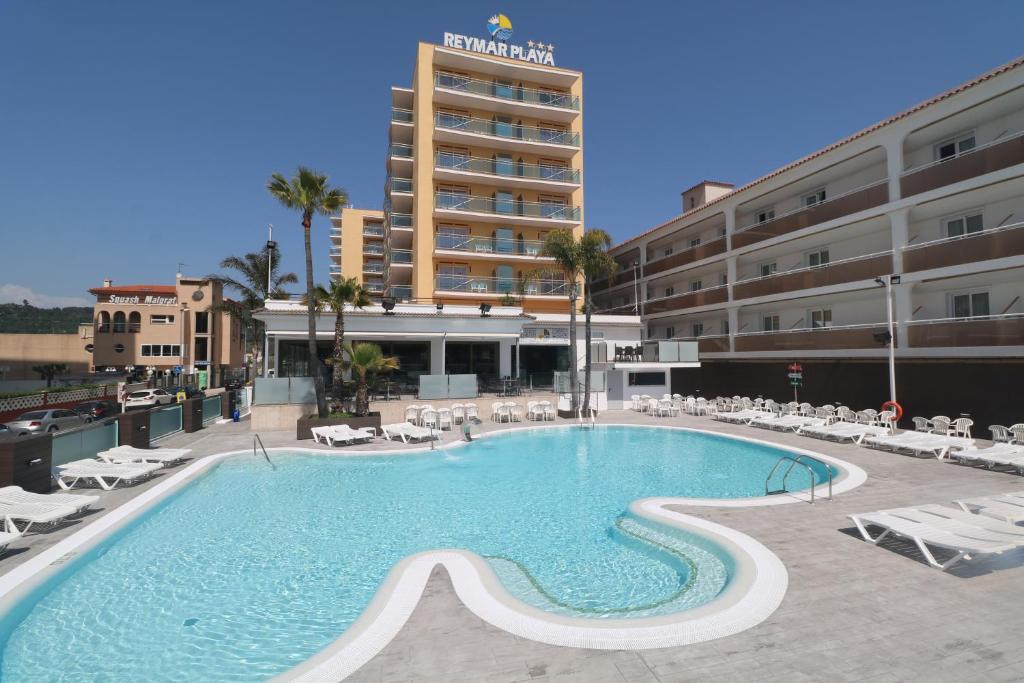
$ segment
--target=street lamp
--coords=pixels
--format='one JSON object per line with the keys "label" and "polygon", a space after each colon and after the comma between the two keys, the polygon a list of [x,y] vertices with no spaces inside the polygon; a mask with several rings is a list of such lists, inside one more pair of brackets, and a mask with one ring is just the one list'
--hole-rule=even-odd
{"label": "street lamp", "polygon": [[877,284],[886,288],[887,319],[888,332],[875,334],[874,337],[878,342],[887,344],[889,351],[889,371],[890,401],[896,403],[895,366],[895,343],[892,298],[892,286],[900,283],[900,275],[891,274],[886,276],[874,278]]}

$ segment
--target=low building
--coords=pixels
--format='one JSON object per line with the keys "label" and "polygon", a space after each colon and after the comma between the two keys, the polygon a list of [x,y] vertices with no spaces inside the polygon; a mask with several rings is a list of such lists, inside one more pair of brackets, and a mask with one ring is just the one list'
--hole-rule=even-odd
{"label": "low building", "polygon": [[226,302],[221,283],[203,278],[190,278],[179,274],[174,285],[133,284],[115,286],[111,280],[105,280],[102,286],[88,291],[95,296],[92,371],[102,372],[111,368],[145,373],[160,377],[168,373],[199,376],[201,384],[204,372],[207,386],[217,386],[226,378],[244,373],[245,340],[240,323],[220,307]]}
{"label": "low building", "polygon": [[[4,388],[10,390],[28,388],[31,383],[40,380],[40,375],[32,368],[40,365],[55,364],[66,366],[67,370],[61,377],[78,378],[90,373],[93,329],[91,322],[79,326],[77,333],[0,333],[0,381],[4,382]],[[11,382],[28,382],[24,387],[10,385]]]}

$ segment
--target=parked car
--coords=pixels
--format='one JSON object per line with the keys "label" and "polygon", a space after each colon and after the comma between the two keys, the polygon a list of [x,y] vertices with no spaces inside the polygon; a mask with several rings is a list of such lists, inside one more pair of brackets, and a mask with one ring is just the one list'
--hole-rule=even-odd
{"label": "parked car", "polygon": [[92,417],[85,417],[67,409],[47,409],[27,412],[21,415],[15,420],[6,423],[9,428],[15,430],[21,430],[31,433],[55,432],[59,430],[76,428],[92,421]]}
{"label": "parked car", "polygon": [[101,401],[90,401],[82,403],[73,408],[74,412],[93,419],[99,419],[109,417],[118,413],[119,409],[115,404],[108,401]]}
{"label": "parked car", "polygon": [[4,440],[28,434],[28,432],[24,430],[11,429],[7,424],[0,424],[0,440]]}
{"label": "parked car", "polygon": [[126,411],[133,408],[148,408],[160,405],[168,404],[174,402],[174,397],[163,389],[147,389],[130,392],[126,397],[124,403],[124,407]]}
{"label": "parked car", "polygon": [[168,388],[167,391],[171,396],[176,398],[179,392],[184,392],[186,396],[186,399],[201,398],[205,396],[204,391],[190,386],[184,386],[180,387],[176,387]]}

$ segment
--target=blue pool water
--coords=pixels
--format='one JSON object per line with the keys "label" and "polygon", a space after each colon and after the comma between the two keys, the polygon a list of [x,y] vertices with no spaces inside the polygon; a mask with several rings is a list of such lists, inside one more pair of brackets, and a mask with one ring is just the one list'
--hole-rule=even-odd
{"label": "blue pool water", "polygon": [[591,431],[566,428],[520,431],[487,438],[463,447],[421,454],[343,458],[297,453],[273,453],[276,470],[251,455],[230,457],[108,542],[70,566],[0,622],[3,681],[110,680],[247,681],[265,679],[297,665],[338,637],[360,614],[391,567],[404,556],[436,548],[464,548],[486,557],[511,594],[542,609],[585,618],[633,618],[682,610],[712,600],[729,581],[730,559],[706,540],[626,515],[629,502],[649,495],[730,498],[763,495],[765,475],[784,451],[723,437],[673,430],[632,427],[606,427]]}

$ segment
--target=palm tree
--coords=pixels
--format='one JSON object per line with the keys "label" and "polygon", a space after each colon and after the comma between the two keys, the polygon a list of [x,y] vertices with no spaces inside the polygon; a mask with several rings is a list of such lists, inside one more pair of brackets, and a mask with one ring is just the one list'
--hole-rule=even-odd
{"label": "palm tree", "polygon": [[316,297],[314,283],[311,242],[311,227],[314,214],[332,215],[349,202],[345,189],[329,187],[327,176],[301,166],[290,180],[275,172],[266,186],[269,193],[287,207],[301,212],[304,238],[306,279],[306,297],[308,324],[308,349],[310,368],[314,381],[319,417],[326,417],[328,413],[323,376],[320,369],[316,338]]}
{"label": "palm tree", "polygon": [[585,263],[580,241],[577,241],[572,231],[567,229],[556,229],[547,234],[540,256],[554,258],[557,269],[563,274],[569,285],[570,313],[569,338],[570,344],[569,372],[570,392],[570,410],[575,413],[579,404],[577,335],[576,322],[578,291],[578,282],[583,275]]}
{"label": "palm tree", "polygon": [[583,258],[583,268],[585,280],[584,304],[585,322],[585,370],[583,412],[588,412],[590,407],[592,348],[592,328],[591,321],[593,305],[592,296],[592,281],[612,274],[618,267],[617,262],[606,252],[611,243],[611,237],[602,229],[591,229],[584,234],[580,241],[580,246]]}
{"label": "palm tree", "polygon": [[343,277],[332,281],[327,288],[317,284],[315,291],[316,305],[318,310],[322,310],[328,305],[335,313],[334,346],[330,363],[332,367],[332,393],[337,400],[342,396],[344,379],[344,333],[344,310],[346,305],[361,309],[371,304],[371,299],[356,277]]}
{"label": "palm tree", "polygon": [[395,357],[385,357],[378,345],[370,343],[360,343],[353,345],[346,345],[345,350],[349,358],[344,364],[346,369],[351,369],[357,383],[355,410],[356,416],[366,416],[369,412],[368,381],[366,377],[382,372],[389,372],[399,368],[399,360]]}
{"label": "palm tree", "polygon": [[281,257],[278,249],[265,246],[258,252],[248,253],[241,257],[229,256],[220,261],[220,267],[235,272],[231,274],[210,274],[207,279],[218,281],[237,293],[237,300],[226,300],[216,308],[225,311],[240,323],[250,344],[250,355],[253,366],[249,377],[255,377],[257,358],[261,346],[264,359],[267,352],[262,322],[253,318],[253,312],[262,307],[268,298],[280,298],[288,296],[283,290],[284,285],[298,283],[298,276],[294,273],[279,273]]}

